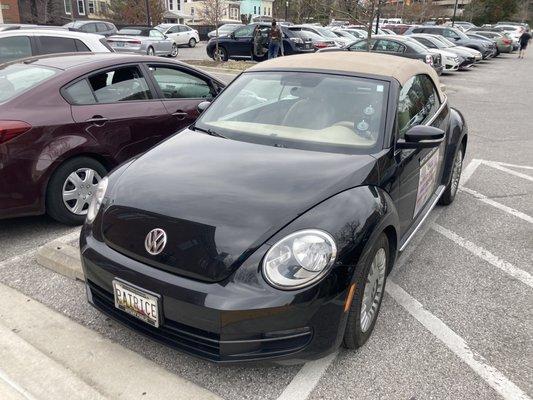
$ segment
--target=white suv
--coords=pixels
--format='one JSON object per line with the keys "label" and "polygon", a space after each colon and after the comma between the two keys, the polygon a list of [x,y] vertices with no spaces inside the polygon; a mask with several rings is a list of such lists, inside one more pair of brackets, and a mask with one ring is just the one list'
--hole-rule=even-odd
{"label": "white suv", "polygon": [[113,52],[112,48],[108,45],[104,36],[80,32],[76,32],[60,29],[29,29],[25,30],[16,30],[0,32],[0,64],[10,61],[31,56],[38,55],[57,53],[88,52]]}
{"label": "white suv", "polygon": [[170,38],[178,45],[187,45],[192,48],[200,41],[198,31],[193,29],[187,25],[179,24],[168,23],[164,23],[157,26],[155,28]]}

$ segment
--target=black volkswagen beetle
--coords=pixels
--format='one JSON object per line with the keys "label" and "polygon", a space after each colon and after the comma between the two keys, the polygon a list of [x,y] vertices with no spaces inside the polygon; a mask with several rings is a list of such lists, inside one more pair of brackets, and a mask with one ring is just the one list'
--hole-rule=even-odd
{"label": "black volkswagen beetle", "polygon": [[89,302],[109,316],[165,344],[217,363],[271,359],[281,362],[301,362],[328,354],[341,345],[354,349],[366,343],[376,323],[387,278],[396,258],[437,203],[451,204],[457,191],[467,140],[467,129],[463,116],[449,105],[433,69],[421,62],[388,55],[338,52],[280,58],[257,65],[238,77],[205,111],[194,125],[119,168],[100,182],[81,235],[81,251]]}

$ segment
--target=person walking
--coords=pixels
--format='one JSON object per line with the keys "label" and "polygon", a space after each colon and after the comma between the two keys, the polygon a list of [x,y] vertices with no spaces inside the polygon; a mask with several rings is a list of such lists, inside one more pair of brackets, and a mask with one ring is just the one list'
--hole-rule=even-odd
{"label": "person walking", "polygon": [[275,19],[272,21],[272,25],[269,32],[269,40],[268,59],[277,58],[282,42],[282,32],[280,27],[277,23]]}
{"label": "person walking", "polygon": [[530,33],[524,28],[522,28],[522,33],[520,37],[519,38],[519,46],[520,46],[518,58],[524,58],[525,52],[527,48],[528,44],[532,37]]}

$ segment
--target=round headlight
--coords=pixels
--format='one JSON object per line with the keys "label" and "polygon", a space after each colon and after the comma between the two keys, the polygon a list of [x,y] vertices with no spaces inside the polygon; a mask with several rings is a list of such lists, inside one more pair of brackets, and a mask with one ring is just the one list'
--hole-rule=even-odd
{"label": "round headlight", "polygon": [[296,232],[285,237],[272,246],[265,256],[263,263],[263,274],[269,284],[279,289],[290,290],[297,289],[312,284],[324,276],[336,259],[337,248],[333,238],[327,233],[320,230],[311,229]]}
{"label": "round headlight", "polygon": [[108,183],[108,178],[104,177],[98,184],[88,209],[86,219],[86,223],[91,223],[96,217],[101,206],[107,189]]}

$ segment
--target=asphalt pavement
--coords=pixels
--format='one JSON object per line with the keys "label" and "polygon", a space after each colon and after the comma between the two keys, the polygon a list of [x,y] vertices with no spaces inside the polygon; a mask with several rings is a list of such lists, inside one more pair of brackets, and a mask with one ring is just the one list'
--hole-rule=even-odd
{"label": "asphalt pavement", "polygon": [[[507,55],[479,64],[471,70],[441,77],[441,81],[446,85],[450,103],[464,114],[469,126],[469,139],[461,191],[450,207],[437,207],[399,260],[389,279],[382,309],[373,335],[364,347],[356,351],[339,350],[334,356],[301,366],[220,366],[199,360],[153,342],[113,322],[87,305],[83,284],[36,265],[35,249],[46,242],[72,233],[74,229],[56,224],[45,216],[0,221],[0,282],[17,290],[123,347],[138,353],[169,372],[203,387],[228,400],[249,399],[531,399],[533,392],[533,121],[530,111],[533,91],[533,52],[520,61],[516,55]],[[215,73],[221,80],[231,80],[231,75]]]}

